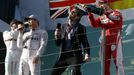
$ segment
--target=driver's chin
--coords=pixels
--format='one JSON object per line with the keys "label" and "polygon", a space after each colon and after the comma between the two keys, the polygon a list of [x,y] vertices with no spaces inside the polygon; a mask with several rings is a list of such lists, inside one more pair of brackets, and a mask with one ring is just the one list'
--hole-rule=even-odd
{"label": "driver's chin", "polygon": [[10,29],[14,31],[15,29],[16,28],[12,28]]}

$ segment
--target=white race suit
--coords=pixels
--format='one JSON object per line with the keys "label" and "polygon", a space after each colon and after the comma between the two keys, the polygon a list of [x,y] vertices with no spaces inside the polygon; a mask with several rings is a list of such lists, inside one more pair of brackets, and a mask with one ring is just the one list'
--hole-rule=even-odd
{"label": "white race suit", "polygon": [[4,43],[5,43],[7,51],[6,49],[5,67],[5,75],[18,75],[19,63],[20,61],[21,51],[17,46],[17,41],[18,33],[20,33],[16,30],[17,31],[10,30],[12,31],[4,31],[3,34]]}
{"label": "white race suit", "polygon": [[20,61],[19,75],[29,75],[29,71],[31,75],[40,75],[40,61],[39,59],[38,63],[33,63],[33,58],[38,57],[44,53],[47,43],[48,39],[48,35],[46,31],[44,30],[38,29],[38,28],[33,30],[31,29],[30,31],[23,34],[20,32],[17,40],[17,45],[18,47],[23,49]]}

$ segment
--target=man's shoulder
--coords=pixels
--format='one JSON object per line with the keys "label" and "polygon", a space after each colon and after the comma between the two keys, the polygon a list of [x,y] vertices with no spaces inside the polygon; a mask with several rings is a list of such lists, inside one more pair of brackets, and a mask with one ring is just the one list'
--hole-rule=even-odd
{"label": "man's shoulder", "polygon": [[3,32],[3,35],[8,35],[8,33],[12,32],[7,30]]}
{"label": "man's shoulder", "polygon": [[122,20],[122,15],[120,11],[121,10],[116,9],[114,10],[113,10],[109,13],[108,17],[112,20]]}
{"label": "man's shoulder", "polygon": [[11,32],[7,30],[2,33],[6,33]]}
{"label": "man's shoulder", "polygon": [[46,33],[48,32],[44,29],[39,29],[37,30],[41,33]]}
{"label": "man's shoulder", "polygon": [[25,36],[30,34],[30,31],[27,32],[21,34],[24,34],[22,35],[26,35]]}
{"label": "man's shoulder", "polygon": [[45,31],[46,33],[46,30],[44,29],[37,29],[40,31]]}

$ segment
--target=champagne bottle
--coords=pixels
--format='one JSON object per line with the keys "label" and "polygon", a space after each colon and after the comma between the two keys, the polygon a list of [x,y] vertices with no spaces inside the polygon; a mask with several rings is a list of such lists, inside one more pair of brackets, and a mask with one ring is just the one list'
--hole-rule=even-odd
{"label": "champagne bottle", "polygon": [[98,15],[102,15],[104,12],[104,10],[103,9],[98,7],[95,5],[91,4],[87,5],[83,4],[77,4],[77,6],[79,6],[83,8],[86,12],[91,12]]}

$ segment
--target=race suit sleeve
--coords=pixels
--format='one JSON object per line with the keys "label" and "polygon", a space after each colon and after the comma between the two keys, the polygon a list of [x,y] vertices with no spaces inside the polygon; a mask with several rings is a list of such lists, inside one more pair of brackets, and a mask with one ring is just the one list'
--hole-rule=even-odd
{"label": "race suit sleeve", "polygon": [[4,31],[3,33],[3,37],[4,41],[7,40],[7,36],[6,36],[8,33],[8,31]]}
{"label": "race suit sleeve", "polygon": [[89,43],[87,39],[86,29],[83,25],[82,27],[79,28],[81,28],[80,31],[81,35],[79,37],[80,41],[82,44],[84,49],[84,53],[89,55],[90,57],[90,47]]}
{"label": "race suit sleeve", "polygon": [[101,16],[95,19],[92,13],[89,13],[88,15],[88,19],[89,19],[91,23],[91,27],[95,27],[95,28],[99,27],[106,28],[111,28],[116,26],[116,24],[117,26],[119,22],[120,24],[119,20],[122,20],[122,17],[121,17],[119,12],[115,11],[113,11],[113,12],[109,14],[109,12],[107,15],[107,13],[104,15],[102,16],[105,18],[101,19]]}
{"label": "race suit sleeve", "polygon": [[3,34],[4,41],[6,41],[17,40],[18,32],[19,31],[4,31]]}
{"label": "race suit sleeve", "polygon": [[101,26],[100,23],[101,25],[100,20],[100,18],[97,18],[95,19],[93,14],[91,13],[88,14],[88,19],[90,22],[91,23],[90,26],[93,27],[97,28]]}
{"label": "race suit sleeve", "polygon": [[19,32],[19,34],[17,40],[17,47],[22,49],[23,47],[23,33]]}
{"label": "race suit sleeve", "polygon": [[47,44],[48,40],[48,34],[45,30],[44,32],[42,32],[40,44],[40,46],[36,54],[37,57],[43,54],[46,49]]}
{"label": "race suit sleeve", "polygon": [[11,37],[8,36],[8,31],[4,31],[3,34],[3,39],[6,46],[7,47],[8,47],[8,43],[5,41],[7,40]]}

